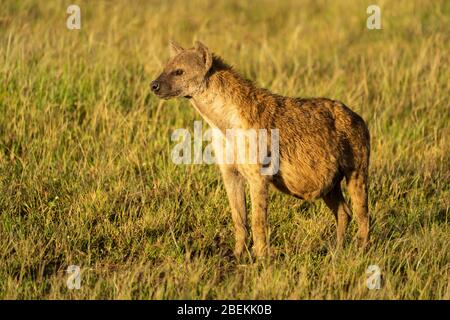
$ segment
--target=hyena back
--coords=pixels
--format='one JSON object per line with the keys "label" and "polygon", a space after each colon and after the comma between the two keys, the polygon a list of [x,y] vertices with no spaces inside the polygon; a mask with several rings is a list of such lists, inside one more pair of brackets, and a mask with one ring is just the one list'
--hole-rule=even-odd
{"label": "hyena back", "polygon": [[[171,57],[160,76],[150,84],[152,91],[163,99],[178,97],[188,98],[193,106],[210,126],[224,132],[229,128],[248,129],[279,129],[279,171],[271,175],[261,175],[261,164],[219,164],[229,201],[236,234],[235,255],[239,257],[246,249],[247,229],[247,218],[245,200],[245,182],[248,183],[251,199],[252,217],[253,251],[256,256],[264,256],[268,250],[267,227],[268,185],[272,185],[283,192],[305,200],[323,199],[336,218],[337,224],[337,246],[342,247],[345,233],[352,211],[355,215],[361,244],[365,246],[368,242],[369,230],[368,205],[368,172],[370,148],[369,132],[365,123],[361,117],[340,102],[324,98],[301,99],[281,96],[257,87],[250,81],[242,77],[200,42],[196,42],[193,48],[185,49],[174,43],[170,45]],[[344,198],[341,189],[341,181],[345,177],[353,210],[351,211]]]}

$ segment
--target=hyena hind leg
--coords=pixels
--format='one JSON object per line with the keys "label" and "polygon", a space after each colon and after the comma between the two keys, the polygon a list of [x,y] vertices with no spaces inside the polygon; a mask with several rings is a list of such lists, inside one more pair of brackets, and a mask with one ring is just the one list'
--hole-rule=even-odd
{"label": "hyena hind leg", "polygon": [[358,226],[358,232],[359,244],[364,248],[367,246],[369,238],[369,223],[368,200],[368,180],[367,173],[363,172],[353,171],[347,178],[347,182],[348,190],[352,205],[352,210],[354,215],[355,215]]}
{"label": "hyena hind leg", "polygon": [[342,248],[344,243],[345,235],[348,224],[351,217],[351,213],[350,209],[343,196],[341,188],[338,182],[335,187],[326,195],[323,198],[327,207],[331,210],[335,217],[337,224],[337,249]]}

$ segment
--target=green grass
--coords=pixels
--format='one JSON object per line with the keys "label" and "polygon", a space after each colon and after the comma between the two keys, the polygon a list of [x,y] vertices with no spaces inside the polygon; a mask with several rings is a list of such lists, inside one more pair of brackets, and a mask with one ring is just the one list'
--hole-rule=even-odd
{"label": "green grass", "polygon": [[[0,20],[0,299],[214,299],[450,299],[450,220],[450,130],[450,49],[450,6],[448,1],[379,1],[382,11],[382,30],[366,29],[366,8],[374,1],[172,1],[77,1],[81,8],[82,29],[78,31],[65,28],[68,1],[2,1]],[[174,166],[169,155],[174,145],[169,136],[176,128],[193,128],[193,121],[201,118],[184,99],[160,103],[149,91],[149,84],[167,60],[169,38],[188,46],[197,38],[260,85],[287,96],[325,96],[343,101],[367,120],[372,138],[370,201],[372,239],[369,251],[362,254],[355,245],[355,222],[350,225],[347,247],[341,252],[335,251],[335,222],[322,201],[306,203],[273,191],[269,209],[271,245],[275,257],[270,261],[236,263],[230,255],[233,245],[233,228],[225,192],[217,167],[210,165]],[[365,284],[367,267],[372,264],[380,266],[384,282],[380,290],[368,290]],[[68,290],[66,268],[74,263],[82,268],[81,290]]]}

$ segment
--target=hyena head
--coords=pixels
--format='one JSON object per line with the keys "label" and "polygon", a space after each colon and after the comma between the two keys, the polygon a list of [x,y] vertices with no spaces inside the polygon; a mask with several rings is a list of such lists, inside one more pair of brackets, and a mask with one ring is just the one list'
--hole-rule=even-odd
{"label": "hyena head", "polygon": [[191,97],[200,91],[205,82],[206,76],[212,65],[212,55],[208,48],[200,42],[196,41],[193,48],[185,49],[171,41],[170,44],[170,58],[163,71],[155,80],[151,82],[151,89],[159,98],[168,99],[176,97]]}

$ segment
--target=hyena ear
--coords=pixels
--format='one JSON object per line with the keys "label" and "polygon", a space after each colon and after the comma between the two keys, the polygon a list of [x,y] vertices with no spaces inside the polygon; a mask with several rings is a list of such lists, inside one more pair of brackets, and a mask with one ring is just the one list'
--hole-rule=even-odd
{"label": "hyena ear", "polygon": [[175,56],[184,50],[181,46],[174,42],[175,41],[170,40],[169,42],[170,56],[171,57]]}
{"label": "hyena ear", "polygon": [[205,66],[205,73],[208,72],[212,65],[212,54],[208,48],[202,43],[200,41],[196,41],[195,44],[195,49],[201,56],[204,62]]}

